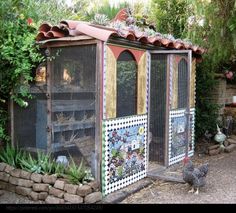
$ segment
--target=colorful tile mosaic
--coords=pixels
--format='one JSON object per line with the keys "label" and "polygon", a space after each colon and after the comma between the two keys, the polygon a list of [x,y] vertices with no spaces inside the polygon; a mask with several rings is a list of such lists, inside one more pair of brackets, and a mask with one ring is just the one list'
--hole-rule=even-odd
{"label": "colorful tile mosaic", "polygon": [[[169,127],[169,165],[171,165],[178,162],[182,160],[185,156],[186,142],[187,144],[189,140],[188,148],[188,155],[189,157],[193,155],[194,153],[194,133],[195,113],[195,109],[190,109],[190,119],[189,128],[187,126],[187,118],[185,114],[185,110],[174,110],[170,112]],[[189,139],[188,141],[187,138],[187,130],[189,129]]]}
{"label": "colorful tile mosaic", "polygon": [[147,138],[147,115],[140,115],[136,116],[115,119],[109,120],[104,121],[103,126],[103,146],[104,150],[103,155],[103,166],[105,167],[103,175],[103,194],[106,195],[114,191],[133,183],[146,176],[147,160],[146,158],[147,154],[146,146]]}

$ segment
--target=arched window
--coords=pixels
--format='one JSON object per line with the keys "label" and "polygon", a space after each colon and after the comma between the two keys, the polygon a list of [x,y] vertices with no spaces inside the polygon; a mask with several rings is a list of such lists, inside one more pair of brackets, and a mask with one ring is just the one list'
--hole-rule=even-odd
{"label": "arched window", "polygon": [[182,58],[178,64],[178,108],[186,108],[187,106],[187,99],[188,81],[188,65],[186,60]]}
{"label": "arched window", "polygon": [[132,54],[128,51],[123,51],[119,56],[117,60],[117,117],[120,117],[133,115],[137,114],[137,65],[135,60]]}

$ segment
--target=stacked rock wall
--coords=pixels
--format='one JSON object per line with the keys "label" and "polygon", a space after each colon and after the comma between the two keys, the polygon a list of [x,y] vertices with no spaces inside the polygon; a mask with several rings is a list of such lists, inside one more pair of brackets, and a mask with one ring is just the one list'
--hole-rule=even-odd
{"label": "stacked rock wall", "polygon": [[95,181],[82,185],[78,185],[70,184],[68,180],[66,179],[59,178],[55,175],[44,175],[35,173],[31,173],[20,169],[16,169],[13,167],[5,163],[0,163],[0,186],[1,188],[21,195],[26,196],[35,201],[41,200],[43,204],[44,203],[53,204],[74,203],[78,204],[87,203],[99,203],[102,199],[102,194],[99,190],[99,184]]}

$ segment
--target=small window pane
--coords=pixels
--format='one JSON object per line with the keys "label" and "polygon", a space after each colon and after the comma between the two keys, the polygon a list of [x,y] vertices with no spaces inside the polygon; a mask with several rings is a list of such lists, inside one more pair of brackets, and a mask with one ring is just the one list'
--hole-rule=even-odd
{"label": "small window pane", "polygon": [[117,117],[120,117],[134,115],[137,113],[137,67],[136,62],[133,57],[132,54],[127,51],[123,51],[125,52],[122,52],[117,61]]}

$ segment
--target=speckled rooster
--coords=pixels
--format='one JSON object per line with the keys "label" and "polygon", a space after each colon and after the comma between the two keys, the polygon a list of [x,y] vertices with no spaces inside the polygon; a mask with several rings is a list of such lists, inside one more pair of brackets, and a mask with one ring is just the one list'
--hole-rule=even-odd
{"label": "speckled rooster", "polygon": [[[194,166],[191,160],[187,157],[185,157],[183,161],[184,162],[183,173],[183,180],[190,185],[192,189],[188,192],[190,193],[199,194],[199,188],[205,186],[206,182],[205,179],[207,175],[208,171],[208,164],[204,164],[197,168],[194,168]],[[196,193],[195,191],[196,189]]]}

